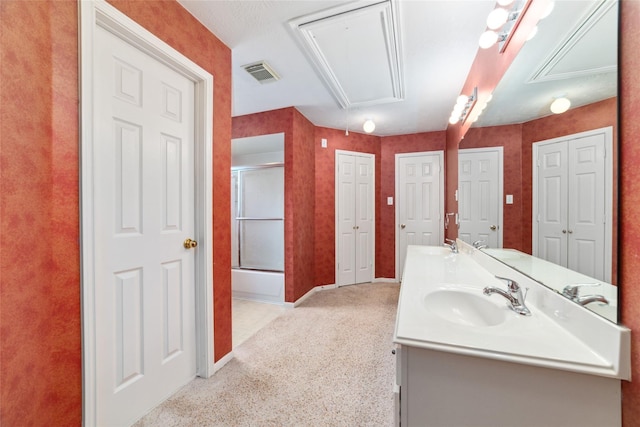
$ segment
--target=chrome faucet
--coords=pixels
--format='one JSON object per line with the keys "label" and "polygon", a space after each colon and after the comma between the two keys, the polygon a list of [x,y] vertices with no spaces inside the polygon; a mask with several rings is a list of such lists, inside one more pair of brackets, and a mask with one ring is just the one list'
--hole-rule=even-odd
{"label": "chrome faucet", "polygon": [[485,242],[485,241],[481,239],[473,242],[472,244],[474,248],[479,249],[487,248],[489,246],[483,243]]}
{"label": "chrome faucet", "polygon": [[527,316],[532,314],[525,304],[526,292],[524,296],[517,282],[507,278],[496,276],[495,277],[506,282],[507,284],[507,291],[494,287],[485,287],[483,291],[484,295],[490,296],[495,293],[500,295],[507,299],[510,304],[509,308],[519,314]]}
{"label": "chrome faucet", "polygon": [[563,290],[562,295],[579,304],[583,306],[594,302],[598,302],[609,305],[609,301],[605,297],[601,295],[593,295],[579,296],[579,288],[582,287],[595,286],[599,286],[599,283],[594,283],[592,284],[579,284],[567,285]]}
{"label": "chrome faucet", "polygon": [[458,250],[457,244],[455,240],[447,239],[445,239],[445,241],[444,246],[449,247],[451,250],[451,252],[456,254],[459,253]]}

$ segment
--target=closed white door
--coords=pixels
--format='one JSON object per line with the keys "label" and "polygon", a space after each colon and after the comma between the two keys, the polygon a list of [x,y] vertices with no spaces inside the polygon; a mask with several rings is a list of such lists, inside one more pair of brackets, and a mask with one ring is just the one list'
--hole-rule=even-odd
{"label": "closed white door", "polygon": [[412,153],[396,155],[396,207],[397,228],[396,241],[396,277],[401,280],[408,245],[421,245],[438,246],[443,244],[444,240],[443,217],[444,201],[443,152],[432,152],[430,153]]}
{"label": "closed white door", "polygon": [[94,90],[95,129],[94,164],[95,189],[95,250],[96,400],[96,425],[129,425],[193,378],[196,373],[195,340],[195,298],[194,249],[184,248],[185,239],[194,237],[194,83],[100,27],[96,27],[95,40],[96,44]]}
{"label": "closed white door", "polygon": [[605,169],[604,165],[605,153],[604,138],[602,134],[596,134],[569,141],[568,208],[568,219],[567,223],[568,245],[567,265],[570,269],[575,270],[592,277],[604,280],[604,265],[605,253],[604,249],[605,227]]}
{"label": "closed white door", "polygon": [[539,204],[537,216],[538,227],[537,244],[537,256],[562,266],[567,266],[567,251],[568,185],[567,176],[568,172],[567,145],[564,141],[550,144],[540,145],[537,150],[537,197]]}
{"label": "closed white door", "polygon": [[577,137],[573,136],[546,143],[534,144],[534,158],[537,176],[534,191],[534,217],[537,221],[534,231],[534,255],[545,259],[599,280],[610,281],[610,251],[606,249],[610,244],[607,229],[610,225],[607,213],[609,209],[607,189],[606,132],[586,132]]}
{"label": "closed white door", "polygon": [[373,279],[374,239],[375,228],[374,223],[374,156],[352,153],[336,152],[336,180],[337,192],[336,221],[337,273],[336,282],[337,286],[369,282]]}
{"label": "closed white door", "polygon": [[458,154],[459,158],[458,197],[460,226],[458,236],[468,244],[480,240],[490,248],[502,248],[502,196],[503,192],[502,183],[502,159],[503,155],[502,147],[493,147],[485,149],[461,149]]}

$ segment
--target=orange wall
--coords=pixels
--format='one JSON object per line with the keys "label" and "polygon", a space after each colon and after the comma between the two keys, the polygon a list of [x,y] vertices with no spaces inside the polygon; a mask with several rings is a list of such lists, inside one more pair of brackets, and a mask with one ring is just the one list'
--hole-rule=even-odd
{"label": "orange wall", "polygon": [[[0,4],[0,116],[1,208],[0,280],[0,425],[80,425],[82,415],[80,301],[78,142],[78,3],[73,0],[26,1],[2,0]],[[217,359],[231,351],[230,280],[230,191],[231,55],[230,50],[174,1],[113,1],[116,6],[214,75],[214,197],[217,201],[213,209],[214,243],[215,346]]]}
{"label": "orange wall", "polygon": [[622,393],[623,425],[629,427],[637,426],[640,419],[640,284],[638,278],[640,270],[640,179],[640,145],[637,141],[640,130],[640,123],[637,118],[640,107],[640,58],[637,54],[640,50],[640,2],[624,0],[621,2],[620,79],[620,115],[619,192],[620,201],[619,208],[619,277],[621,290],[622,322],[632,330],[632,382],[623,382]]}
{"label": "orange wall", "polygon": [[313,220],[314,216],[315,196],[314,181],[315,177],[314,154],[314,126],[294,108],[283,109],[237,117],[233,118],[232,138],[238,138],[284,132],[285,136],[285,301],[294,302],[315,286],[313,265],[314,261],[314,238],[315,234]]}

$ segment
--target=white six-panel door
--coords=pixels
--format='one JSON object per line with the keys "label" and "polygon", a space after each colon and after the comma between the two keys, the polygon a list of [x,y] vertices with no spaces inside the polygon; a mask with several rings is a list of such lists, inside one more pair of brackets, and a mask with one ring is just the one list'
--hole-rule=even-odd
{"label": "white six-panel door", "polygon": [[369,282],[373,280],[373,268],[375,235],[374,206],[375,201],[374,184],[374,156],[367,154],[336,151],[336,282],[337,286]]}
{"label": "white six-panel door", "polygon": [[503,152],[502,147],[492,147],[477,149],[461,149],[458,153],[459,162],[458,193],[459,217],[460,225],[458,237],[468,243],[483,239],[483,244],[493,248],[502,248],[502,219],[503,171],[502,164]]}
{"label": "white six-panel door", "polygon": [[408,245],[427,245],[438,246],[443,244],[444,238],[443,219],[444,199],[443,152],[436,152],[396,154],[396,216],[397,220],[396,239],[396,278],[401,279]]}
{"label": "white six-panel door", "polygon": [[94,98],[96,139],[94,147],[95,236],[96,364],[96,420],[98,425],[129,425],[194,377],[196,373],[194,249],[185,249],[183,241],[194,236],[194,83],[105,30],[98,27],[95,34],[96,52]]}
{"label": "white six-panel door", "polygon": [[534,144],[533,154],[535,175],[534,179],[533,204],[534,228],[533,253],[535,255],[602,281],[610,281],[612,236],[611,223],[611,160],[606,154],[611,152],[611,128],[605,128],[541,142]]}

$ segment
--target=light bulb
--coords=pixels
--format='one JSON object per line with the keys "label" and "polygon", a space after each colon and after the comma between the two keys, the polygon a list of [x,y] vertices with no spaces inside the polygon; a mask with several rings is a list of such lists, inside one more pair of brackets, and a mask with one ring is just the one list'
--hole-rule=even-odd
{"label": "light bulb", "polygon": [[375,124],[371,119],[367,119],[364,123],[363,126],[363,130],[367,133],[372,133],[375,129]]}
{"label": "light bulb", "polygon": [[464,107],[464,105],[460,104],[456,104],[453,108],[452,113],[458,114],[458,115],[463,111]]}
{"label": "light bulb", "polygon": [[499,28],[504,25],[507,21],[509,16],[509,12],[505,9],[501,8],[497,8],[490,12],[487,18],[487,24],[488,28],[494,30]]}
{"label": "light bulb", "polygon": [[449,123],[453,125],[457,123],[459,121],[459,117],[457,116],[452,115],[449,119]]}
{"label": "light bulb", "polygon": [[467,103],[469,98],[466,95],[462,94],[463,95],[459,95],[456,100],[456,105],[460,105],[460,106],[464,107],[466,103]]}
{"label": "light bulb", "polygon": [[485,49],[487,49],[493,46],[498,40],[498,34],[493,31],[489,30],[484,32],[481,36],[479,40],[479,44],[480,48]]}
{"label": "light bulb", "polygon": [[529,41],[535,37],[538,31],[538,27],[536,26],[535,26],[530,33],[527,38],[527,41]]}
{"label": "light bulb", "polygon": [[550,0],[547,6],[547,7],[540,18],[541,19],[543,19],[549,16],[553,10],[555,5],[555,2]]}
{"label": "light bulb", "polygon": [[511,4],[515,0],[499,0],[497,1],[498,5],[503,6],[507,6]]}
{"label": "light bulb", "polygon": [[570,100],[564,97],[560,97],[562,98],[558,98],[553,101],[550,107],[551,112],[555,114],[561,114],[565,112],[570,108],[571,104]]}

